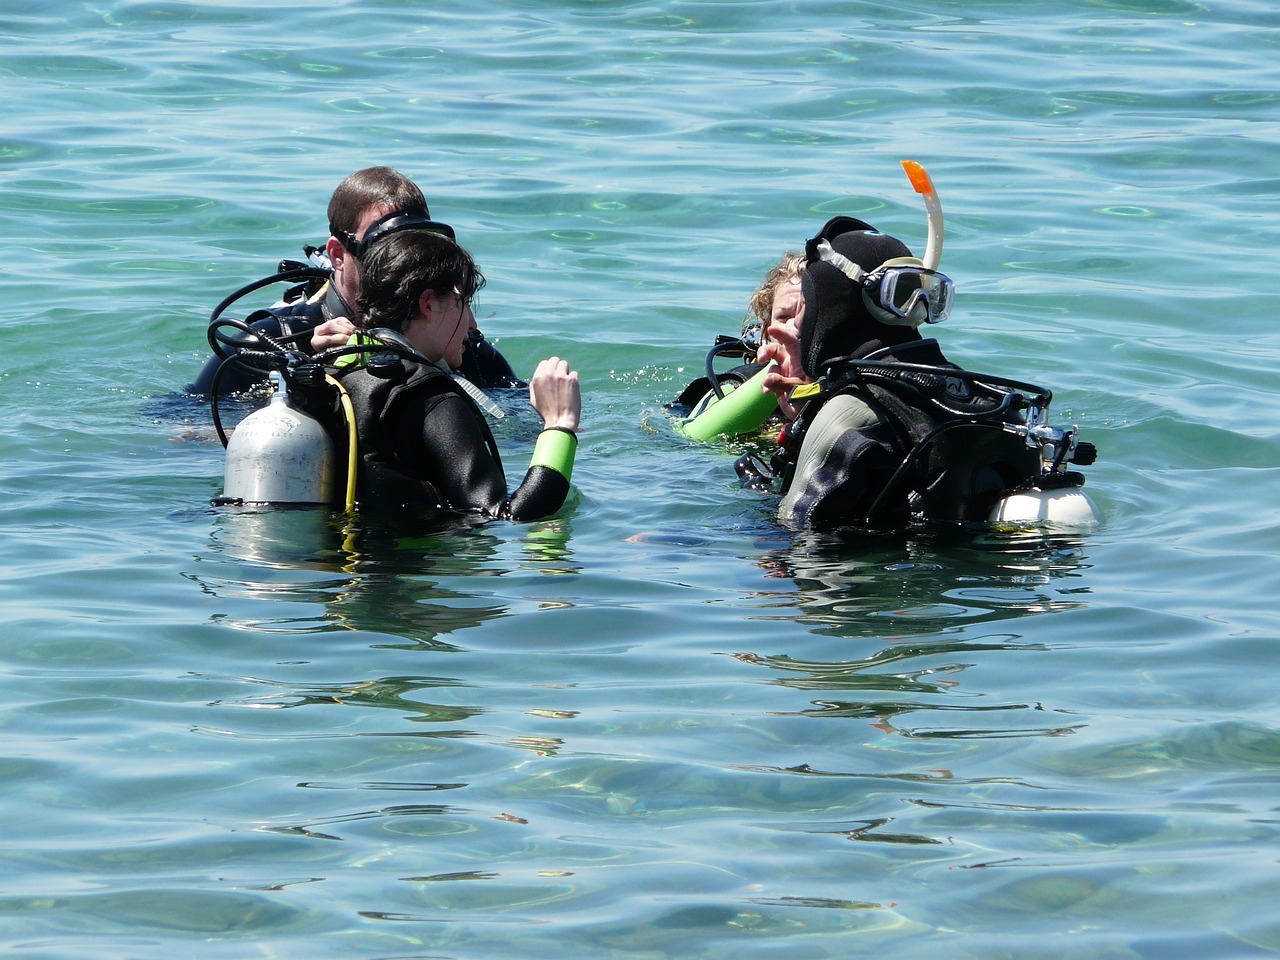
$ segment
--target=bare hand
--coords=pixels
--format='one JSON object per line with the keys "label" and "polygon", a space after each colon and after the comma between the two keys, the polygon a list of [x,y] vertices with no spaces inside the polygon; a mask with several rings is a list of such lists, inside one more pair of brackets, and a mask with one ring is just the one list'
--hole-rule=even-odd
{"label": "bare hand", "polygon": [[581,407],[581,398],[578,373],[570,369],[567,362],[557,357],[552,357],[539,363],[530,381],[529,387],[530,403],[542,417],[546,428],[562,428],[576,433],[579,426]]}
{"label": "bare hand", "polygon": [[757,361],[773,361],[776,365],[763,378],[763,390],[777,394],[780,411],[786,419],[794,419],[798,411],[787,398],[794,386],[810,382],[803,369],[801,357],[802,342],[801,337],[805,308],[801,285],[798,279],[780,286],[776,292],[770,319],[765,329],[765,341],[757,354]]}
{"label": "bare hand", "polygon": [[778,398],[779,410],[786,419],[794,419],[798,412],[788,399],[789,392],[796,386],[810,382],[801,370],[798,376],[787,375],[786,371],[793,365],[786,346],[776,341],[770,341],[761,347],[757,354],[757,360],[765,362],[774,361],[774,365],[766,373],[762,381],[763,392],[773,392]]}
{"label": "bare hand", "polygon": [[331,348],[345,346],[356,330],[355,325],[347,317],[339,317],[323,322],[314,328],[311,343],[313,352],[318,353]]}

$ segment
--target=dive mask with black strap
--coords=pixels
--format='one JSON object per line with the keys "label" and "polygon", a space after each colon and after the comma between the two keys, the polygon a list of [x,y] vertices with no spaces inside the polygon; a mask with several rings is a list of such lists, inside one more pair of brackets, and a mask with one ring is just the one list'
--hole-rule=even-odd
{"label": "dive mask with black strap", "polygon": [[358,240],[348,231],[334,231],[334,235],[342,241],[343,245],[357,260],[361,259],[375,243],[393,234],[409,230],[417,230],[434,233],[456,242],[456,234],[451,226],[443,222],[432,220],[429,216],[419,213],[409,213],[393,212],[373,223],[365,232],[363,238]]}

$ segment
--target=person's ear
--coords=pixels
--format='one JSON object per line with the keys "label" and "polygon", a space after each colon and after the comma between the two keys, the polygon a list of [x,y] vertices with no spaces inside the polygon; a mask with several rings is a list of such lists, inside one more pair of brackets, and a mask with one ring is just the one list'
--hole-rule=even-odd
{"label": "person's ear", "polygon": [[336,270],[341,268],[345,260],[347,253],[346,249],[336,237],[330,236],[326,244],[326,254],[330,262],[332,268]]}
{"label": "person's ear", "polygon": [[427,289],[420,293],[418,301],[418,312],[426,321],[430,322],[432,318],[432,300],[434,296],[434,291]]}

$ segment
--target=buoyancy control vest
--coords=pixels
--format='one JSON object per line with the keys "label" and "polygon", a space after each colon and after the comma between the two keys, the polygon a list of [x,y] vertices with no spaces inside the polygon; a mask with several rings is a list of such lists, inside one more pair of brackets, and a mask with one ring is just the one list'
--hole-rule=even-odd
{"label": "buoyancy control vest", "polygon": [[1040,475],[1043,467],[1039,451],[1006,427],[1024,423],[1029,398],[1015,389],[969,373],[945,360],[935,340],[923,340],[879,351],[867,358],[830,364],[816,395],[806,401],[798,418],[785,428],[771,466],[785,493],[796,483],[809,484],[811,477],[795,475],[807,432],[822,409],[836,396],[853,396],[870,411],[852,436],[836,442],[861,445],[858,449],[838,451],[854,469],[863,469],[869,474],[856,503],[826,505],[821,514],[828,518],[839,517],[840,524],[882,528],[902,525],[912,517],[947,523],[985,521],[999,498]]}
{"label": "buoyancy control vest", "polygon": [[[400,457],[392,426],[399,408],[412,399],[425,398],[429,407],[432,396],[459,395],[467,398],[468,406],[475,404],[450,374],[434,366],[391,354],[372,354],[362,365],[348,368],[339,373],[338,380],[352,402],[358,439],[359,461],[357,485],[362,508],[373,506],[390,509],[410,507],[424,513],[441,509],[444,505],[435,484],[414,465]],[[476,422],[496,463],[502,464],[497,444],[485,416],[476,408]],[[335,409],[327,419],[327,425],[345,444],[347,428],[344,420]]]}

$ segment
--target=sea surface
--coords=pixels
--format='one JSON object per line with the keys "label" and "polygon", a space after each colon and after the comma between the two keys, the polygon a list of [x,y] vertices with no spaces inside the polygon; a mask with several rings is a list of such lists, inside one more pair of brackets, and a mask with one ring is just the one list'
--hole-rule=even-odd
{"label": "sea surface", "polygon": [[[1216,960],[1280,955],[1280,433],[1276,397],[1280,359],[1280,10],[1269,0],[797,0],[456,0],[448,5],[402,0],[5,0],[0,28],[0,954],[44,960],[215,958],[591,958],[1130,958]],[[326,238],[326,200],[347,172],[386,163],[415,178],[486,271],[479,324],[523,373],[554,352],[582,375],[585,425],[570,505],[547,522],[363,536],[340,513],[215,509],[224,463],[206,405],[181,395],[207,356],[206,321],[220,298]],[[733,445],[688,443],[672,431],[667,407],[720,333],[734,333],[763,271],[837,213],[861,217],[923,249],[925,210],[898,166],[907,157],[929,169],[947,217],[942,267],[959,285],[956,313],[934,332],[957,363],[1051,386],[1055,421],[1077,424],[1101,454],[1086,474],[1104,525],[1088,535],[905,537],[871,543],[787,532],[773,521],[770,497],[737,486]],[[498,431],[513,487],[528,460],[533,415],[516,413]]]}

